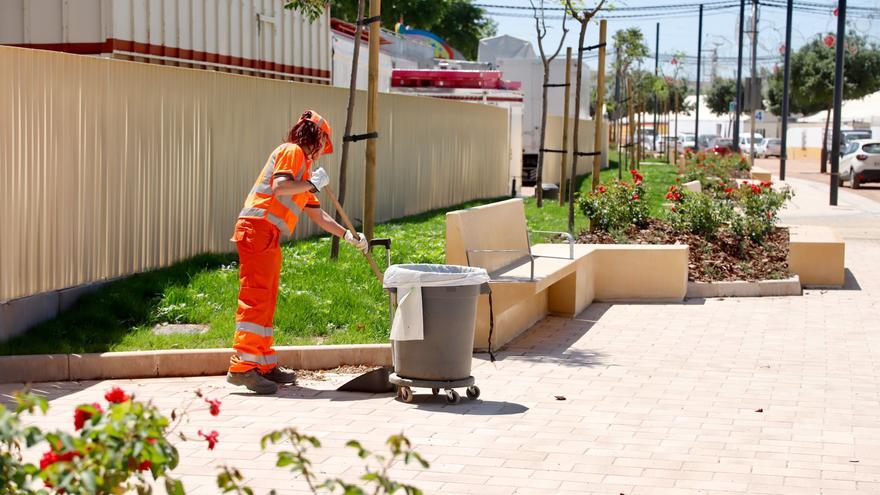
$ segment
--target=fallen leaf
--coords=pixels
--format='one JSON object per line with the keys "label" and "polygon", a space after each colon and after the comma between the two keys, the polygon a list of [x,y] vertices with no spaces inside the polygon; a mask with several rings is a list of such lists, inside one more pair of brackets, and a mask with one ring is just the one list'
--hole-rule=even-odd
{"label": "fallen leaf", "polygon": [[555,399],[561,401],[566,400],[566,398],[565,396],[557,395],[553,397],[557,398]]}
{"label": "fallen leaf", "polygon": [[758,408],[760,409],[755,410],[755,412],[762,413],[764,412],[763,408]]}

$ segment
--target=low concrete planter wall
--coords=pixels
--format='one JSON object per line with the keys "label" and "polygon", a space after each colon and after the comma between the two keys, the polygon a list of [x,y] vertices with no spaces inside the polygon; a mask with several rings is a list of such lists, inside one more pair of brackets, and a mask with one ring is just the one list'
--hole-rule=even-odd
{"label": "low concrete planter wall", "polygon": [[799,277],[796,275],[790,279],[750,282],[742,281],[720,282],[688,282],[687,298],[743,297],[757,297],[802,295]]}
{"label": "low concrete planter wall", "polygon": [[[122,352],[9,356],[0,356],[0,383],[64,381],[221,375],[226,373],[232,349],[195,349],[191,350],[166,350],[135,352]],[[330,369],[343,365],[385,366],[391,364],[391,344],[366,344],[362,345],[288,346],[276,347],[279,363],[288,367],[307,370]]]}

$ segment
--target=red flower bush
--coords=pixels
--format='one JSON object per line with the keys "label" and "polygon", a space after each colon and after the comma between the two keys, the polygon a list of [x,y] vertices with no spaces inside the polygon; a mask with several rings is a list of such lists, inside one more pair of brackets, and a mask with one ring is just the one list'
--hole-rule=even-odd
{"label": "red flower bush", "polygon": [[681,192],[676,185],[671,185],[668,190],[665,196],[667,200],[674,201],[680,201],[683,197]]}
{"label": "red flower bush", "polygon": [[73,451],[60,454],[55,452],[53,449],[44,453],[40,461],[40,470],[44,469],[58,462],[71,462],[74,458],[82,456],[81,452]]}
{"label": "red flower bush", "polygon": [[216,430],[212,430],[210,433],[206,434],[199,430],[198,435],[203,438],[207,441],[209,450],[213,450],[215,446],[219,441],[219,434]]}
{"label": "red flower bush", "polygon": [[104,394],[104,398],[110,403],[123,403],[130,400],[131,396],[125,393],[121,388],[117,387],[113,387],[111,390]]}
{"label": "red flower bush", "polygon": [[210,409],[210,414],[213,416],[218,416],[220,412],[221,401],[217,399],[211,399],[205,398],[205,402],[209,403]]}
{"label": "red flower bush", "polygon": [[638,186],[642,184],[644,178],[641,173],[637,170],[634,169],[630,171],[634,182],[636,186]]}
{"label": "red flower bush", "polygon": [[[74,416],[74,422],[75,430],[79,430],[82,429],[86,421],[90,419],[93,415],[93,413],[83,408],[85,406],[81,405],[76,408]],[[102,414],[104,411],[101,406],[97,403],[92,403],[91,407],[95,409],[98,414]]]}

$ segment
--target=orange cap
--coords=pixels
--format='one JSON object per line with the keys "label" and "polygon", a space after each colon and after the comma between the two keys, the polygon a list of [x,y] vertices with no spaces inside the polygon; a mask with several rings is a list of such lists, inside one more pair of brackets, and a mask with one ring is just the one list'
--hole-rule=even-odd
{"label": "orange cap", "polygon": [[323,151],[324,154],[329,154],[333,152],[333,148],[331,140],[332,134],[331,128],[326,119],[313,110],[307,110],[299,120],[309,120],[318,125],[321,130],[325,133],[326,139]]}

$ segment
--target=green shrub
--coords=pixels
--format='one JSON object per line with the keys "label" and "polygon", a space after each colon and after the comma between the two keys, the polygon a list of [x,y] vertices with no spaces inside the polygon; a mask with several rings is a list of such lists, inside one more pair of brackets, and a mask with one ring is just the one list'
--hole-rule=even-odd
{"label": "green shrub", "polygon": [[668,219],[670,223],[676,230],[700,235],[710,239],[715,237],[724,224],[733,217],[733,210],[729,201],[720,201],[707,194],[683,190],[673,185],[668,190],[666,198],[673,203],[668,214]]}
{"label": "green shrub", "polygon": [[633,182],[625,182],[617,181],[606,186],[601,184],[596,191],[578,198],[578,207],[591,221],[592,226],[599,230],[609,232],[620,232],[632,225],[639,227],[646,227],[649,216],[649,204],[644,200],[645,192],[642,175],[636,170],[631,170]]}

